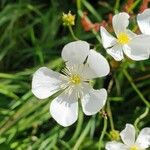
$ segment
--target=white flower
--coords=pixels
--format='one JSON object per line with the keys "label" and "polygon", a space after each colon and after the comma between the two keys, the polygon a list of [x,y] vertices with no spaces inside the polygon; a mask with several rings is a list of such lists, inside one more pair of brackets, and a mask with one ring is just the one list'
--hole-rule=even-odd
{"label": "white flower", "polygon": [[150,9],[145,9],[142,13],[137,15],[137,21],[140,29],[143,34],[145,34],[150,35]]}
{"label": "white flower", "polygon": [[68,44],[63,48],[62,53],[62,58],[66,63],[66,67],[63,71],[64,75],[53,71],[45,67],[40,68],[34,73],[32,83],[32,91],[36,97],[40,99],[44,99],[61,90],[63,90],[63,92],[51,102],[50,108],[50,112],[53,118],[61,125],[66,127],[72,124],[77,120],[78,116],[78,100],[81,100],[81,104],[83,109],[83,112],[87,115],[93,115],[97,113],[105,104],[107,97],[107,92],[105,89],[95,90],[89,85],[89,80],[95,78],[105,76],[109,73],[110,69],[107,61],[102,55],[98,53],[94,50],[90,50],[90,47],[88,43],[84,41],[75,41],[77,42],[72,42]]}
{"label": "white flower", "polygon": [[104,47],[107,51],[107,53],[111,55],[116,61],[120,61],[124,58],[124,54],[128,56],[130,59],[135,60],[144,60],[149,58],[150,42],[150,36],[144,35],[137,35],[131,31],[127,29],[127,27],[129,24],[129,16],[127,13],[123,12],[124,13],[120,13],[114,16],[112,21],[114,30],[116,35],[116,38],[109,34],[104,27],[101,27],[101,32],[102,42]]}
{"label": "white flower", "polygon": [[126,124],[126,126],[124,130],[120,133],[121,138],[124,143],[124,144],[120,142],[112,141],[113,142],[108,142],[106,145],[106,150],[144,150],[150,146],[150,128],[147,127],[142,129],[138,136],[136,140],[135,139],[135,130],[134,126],[130,124]]}

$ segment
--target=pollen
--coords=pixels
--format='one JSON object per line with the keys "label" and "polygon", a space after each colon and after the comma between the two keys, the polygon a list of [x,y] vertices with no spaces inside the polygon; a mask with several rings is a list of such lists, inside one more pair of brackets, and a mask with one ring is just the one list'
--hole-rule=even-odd
{"label": "pollen", "polygon": [[132,145],[134,146],[131,146],[129,150],[139,150],[139,149],[136,145]]}
{"label": "pollen", "polygon": [[118,38],[118,42],[123,45],[129,43],[130,39],[128,35],[126,33],[122,32],[120,34],[119,32]]}
{"label": "pollen", "polygon": [[71,83],[75,84],[76,85],[80,84],[81,82],[81,77],[77,74],[75,74],[71,76],[70,79]]}

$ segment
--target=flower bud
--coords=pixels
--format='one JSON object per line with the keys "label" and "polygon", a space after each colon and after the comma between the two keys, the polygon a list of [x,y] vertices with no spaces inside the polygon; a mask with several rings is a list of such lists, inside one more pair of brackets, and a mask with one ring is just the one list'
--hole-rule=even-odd
{"label": "flower bud", "polygon": [[72,15],[71,12],[70,10],[68,14],[63,13],[62,19],[64,27],[65,26],[71,26],[75,25],[75,15]]}
{"label": "flower bud", "polygon": [[110,137],[113,142],[113,140],[118,141],[120,139],[120,135],[118,130],[113,130],[111,131],[110,132]]}

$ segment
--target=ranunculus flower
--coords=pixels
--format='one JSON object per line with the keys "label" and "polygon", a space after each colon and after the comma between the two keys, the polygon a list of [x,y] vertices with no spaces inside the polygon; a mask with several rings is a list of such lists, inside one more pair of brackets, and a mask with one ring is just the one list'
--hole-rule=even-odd
{"label": "ranunculus flower", "polygon": [[128,29],[127,28],[129,24],[129,16],[127,13],[123,12],[113,16],[113,17],[112,21],[114,30],[116,35],[116,37],[113,37],[112,35],[108,33],[104,27],[101,27],[101,32],[102,42],[104,47],[107,51],[107,53],[111,55],[116,61],[120,61],[124,58],[124,54],[128,56],[130,59],[138,61],[140,60],[144,60],[149,58],[150,46],[150,36],[146,35],[137,35]]}
{"label": "ranunculus flower", "polygon": [[124,143],[114,141],[110,142],[109,141],[106,145],[106,150],[144,150],[150,146],[150,128],[148,127],[142,129],[139,134],[137,138],[137,140],[135,136],[136,136],[136,132],[134,126],[131,124],[126,124],[126,126],[124,130],[120,133],[121,138],[123,142]]}
{"label": "ranunculus flower", "polygon": [[90,86],[89,81],[94,78],[105,76],[109,73],[110,69],[107,61],[102,55],[91,49],[88,43],[84,41],[75,41],[77,42],[72,42],[66,45],[65,46],[62,51],[62,58],[66,63],[66,67],[63,71],[62,70],[63,74],[61,74],[45,67],[40,68],[34,73],[32,83],[32,91],[34,95],[40,99],[44,99],[61,90],[63,90],[63,92],[51,102],[50,108],[50,112],[53,118],[61,125],[65,127],[71,125],[77,120],[78,116],[78,101],[81,102],[82,107],[83,111],[86,115],[93,115],[100,111],[100,110],[105,104],[107,97],[107,92],[105,89],[95,90]]}

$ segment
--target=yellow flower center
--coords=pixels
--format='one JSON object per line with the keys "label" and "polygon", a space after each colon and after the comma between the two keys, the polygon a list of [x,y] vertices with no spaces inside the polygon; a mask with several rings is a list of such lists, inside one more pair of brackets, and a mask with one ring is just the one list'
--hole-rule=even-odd
{"label": "yellow flower center", "polygon": [[76,85],[77,85],[81,83],[81,79],[79,75],[77,74],[75,74],[71,76],[70,79],[71,83],[72,83]]}
{"label": "yellow flower center", "polygon": [[136,146],[135,145],[131,146],[129,150],[138,150],[140,149]]}
{"label": "yellow flower center", "polygon": [[126,33],[122,32],[118,34],[118,42],[123,45],[128,43],[130,39],[128,35]]}

